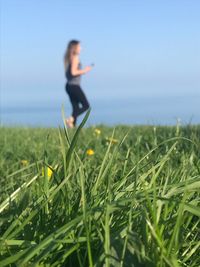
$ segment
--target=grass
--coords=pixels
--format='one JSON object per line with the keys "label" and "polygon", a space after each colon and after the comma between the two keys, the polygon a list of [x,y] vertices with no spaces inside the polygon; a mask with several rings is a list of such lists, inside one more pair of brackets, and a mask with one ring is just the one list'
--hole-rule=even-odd
{"label": "grass", "polygon": [[94,127],[82,128],[87,118],[88,113],[78,130],[67,131],[66,127],[58,129],[27,128],[0,128],[0,266],[56,266],[83,267],[87,266],[142,267],[186,266],[195,267],[200,266],[200,162],[200,126],[194,125],[170,127],[136,126],[131,127],[125,126],[110,127],[99,126],[97,131]]}

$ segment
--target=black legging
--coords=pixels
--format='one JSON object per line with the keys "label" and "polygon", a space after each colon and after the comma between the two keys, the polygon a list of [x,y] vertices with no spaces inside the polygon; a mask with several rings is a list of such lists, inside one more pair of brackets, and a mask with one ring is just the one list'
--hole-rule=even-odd
{"label": "black legging", "polygon": [[[66,91],[68,94],[72,105],[73,111],[72,110],[72,115],[74,119],[74,125],[76,125],[77,117],[84,112],[89,108],[89,104],[87,99],[84,93],[79,85],[71,85],[67,83],[66,86]],[[80,105],[81,103],[81,107]]]}

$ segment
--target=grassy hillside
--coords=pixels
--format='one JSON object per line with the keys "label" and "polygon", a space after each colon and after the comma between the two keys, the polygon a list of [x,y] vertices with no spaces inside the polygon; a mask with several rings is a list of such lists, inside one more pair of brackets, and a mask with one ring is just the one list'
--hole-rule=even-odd
{"label": "grassy hillside", "polygon": [[131,127],[121,126],[114,128],[101,126],[97,129],[93,127],[67,131],[66,129],[12,128],[0,128],[0,266],[65,266],[69,267],[88,266],[140,267],[189,266],[200,266],[200,210],[199,206],[200,198],[200,126],[170,127],[136,126]]}

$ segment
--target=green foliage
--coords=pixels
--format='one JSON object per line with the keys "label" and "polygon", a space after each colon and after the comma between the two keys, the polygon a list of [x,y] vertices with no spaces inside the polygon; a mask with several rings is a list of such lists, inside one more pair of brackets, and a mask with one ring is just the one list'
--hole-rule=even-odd
{"label": "green foliage", "polygon": [[[196,267],[200,266],[200,197],[200,126],[155,127],[151,126],[118,126],[114,128],[100,125],[96,131],[94,127],[82,128],[87,118],[88,113],[78,130],[67,130],[66,127],[58,129],[26,128],[0,128],[0,266],[36,266],[99,267],[103,266],[110,267],[168,267],[185,266]],[[94,153],[87,153],[90,148]]]}

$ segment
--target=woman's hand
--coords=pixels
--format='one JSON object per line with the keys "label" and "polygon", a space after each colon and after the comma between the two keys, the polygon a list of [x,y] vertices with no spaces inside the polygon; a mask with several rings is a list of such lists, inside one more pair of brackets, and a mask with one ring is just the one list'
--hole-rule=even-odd
{"label": "woman's hand", "polygon": [[93,68],[91,66],[86,66],[84,69],[85,74],[86,73],[88,72]]}

